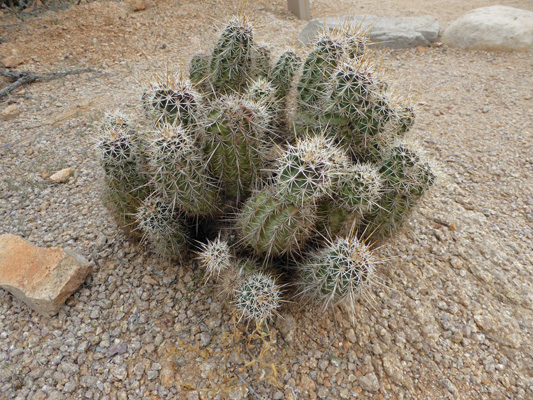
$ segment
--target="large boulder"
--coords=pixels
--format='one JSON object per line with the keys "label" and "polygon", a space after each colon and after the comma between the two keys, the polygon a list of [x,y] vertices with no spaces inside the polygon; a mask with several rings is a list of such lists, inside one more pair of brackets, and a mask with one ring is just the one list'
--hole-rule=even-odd
{"label": "large boulder", "polygon": [[365,16],[330,17],[315,19],[309,22],[299,35],[299,40],[305,45],[309,45],[324,28],[331,29],[347,26],[359,26],[364,30],[368,31],[370,39],[377,47],[387,47],[396,49],[401,48],[407,48],[421,46],[428,46],[437,40],[439,33],[440,27],[438,22],[430,16],[397,18],[389,17],[379,17],[372,15]]}
{"label": "large boulder", "polygon": [[442,41],[449,46],[472,50],[499,51],[533,51],[533,12],[505,6],[491,6],[472,10],[454,21],[445,31],[442,37]]}
{"label": "large boulder", "polygon": [[49,316],[59,312],[58,308],[85,280],[91,269],[89,263],[81,256],[71,251],[58,248],[43,248],[32,246],[20,237],[8,234],[0,235],[0,287],[6,290],[35,310],[44,315]]}

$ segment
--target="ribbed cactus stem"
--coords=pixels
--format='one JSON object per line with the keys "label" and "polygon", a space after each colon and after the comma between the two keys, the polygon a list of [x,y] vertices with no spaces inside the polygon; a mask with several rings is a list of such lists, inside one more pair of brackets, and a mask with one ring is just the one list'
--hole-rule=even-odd
{"label": "ribbed cactus stem", "polygon": [[297,87],[298,92],[297,101],[298,111],[305,112],[315,112],[321,109],[323,102],[328,91],[328,83],[333,72],[342,58],[343,52],[343,45],[337,39],[326,34],[323,34],[317,39],[311,52],[307,57],[303,67],[303,72]]}
{"label": "ribbed cactus stem", "polygon": [[380,171],[387,185],[399,193],[412,196],[420,196],[430,187],[435,183],[436,176],[429,162],[425,161],[420,149],[404,141],[397,141],[394,145],[384,151],[383,162]]}
{"label": "ribbed cactus stem", "polygon": [[171,204],[166,203],[163,199],[155,197],[146,199],[139,207],[135,217],[140,230],[143,234],[143,240],[150,243],[155,252],[162,257],[174,259],[181,259],[187,250],[188,236],[187,230],[185,224],[179,218],[179,214],[173,208]]}
{"label": "ribbed cactus stem", "polygon": [[185,126],[195,125],[202,116],[201,107],[202,98],[199,92],[195,90],[191,81],[184,77],[182,73],[176,74],[168,74],[162,77],[158,77],[151,83],[150,87],[143,95],[143,99],[146,109],[151,113],[158,123],[176,123]]}
{"label": "ribbed cactus stem", "polygon": [[367,246],[352,235],[347,238],[339,238],[331,242],[324,248],[310,255],[306,262],[299,267],[301,280],[300,285],[302,294],[312,299],[320,301],[326,307],[342,303],[352,306],[358,296],[372,281],[377,262],[371,251]]}
{"label": "ribbed cactus stem", "polygon": [[168,199],[172,205],[192,215],[200,215],[212,214],[217,211],[218,195],[218,189],[216,181],[211,177],[206,166],[206,162],[200,150],[195,145],[194,138],[189,131],[179,126],[165,124],[160,129],[156,131],[150,145],[150,157],[149,162],[153,178],[153,185],[161,197]]}
{"label": "ribbed cactus stem", "polygon": [[234,265],[235,261],[230,249],[230,245],[219,237],[213,240],[201,245],[201,249],[198,253],[197,258],[201,267],[205,270],[205,277],[206,281],[213,280],[218,282],[222,274],[235,267]]}
{"label": "ribbed cactus stem", "polygon": [[256,78],[264,78],[268,77],[269,72],[271,68],[271,49],[266,45],[259,44],[254,46],[253,51],[253,72],[252,76]]}
{"label": "ribbed cactus stem", "polygon": [[383,192],[384,184],[383,180],[377,169],[372,165],[368,163],[352,165],[343,172],[338,178],[335,186],[333,190],[336,202],[345,208],[358,213],[361,216],[375,206]]}
{"label": "ribbed cactus stem", "polygon": [[240,20],[236,18],[232,18],[223,31],[213,51],[210,66],[210,76],[211,82],[216,90],[223,93],[232,93],[241,91],[245,89],[247,85],[247,80],[252,74],[253,50],[254,46],[253,39],[253,27],[242,18]]}
{"label": "ribbed cactus stem", "polygon": [[316,219],[316,211],[313,205],[304,205],[292,203],[278,197],[276,193],[273,188],[269,190],[257,191],[246,201],[237,217],[237,225],[239,226],[244,243],[252,248],[259,254],[269,257],[299,253],[307,240],[311,236]]}
{"label": "ribbed cactus stem", "polygon": [[260,271],[244,274],[234,291],[234,299],[233,303],[239,318],[258,323],[267,322],[275,316],[282,303],[282,293],[281,288],[276,282],[275,278],[269,274]]}
{"label": "ribbed cactus stem", "polygon": [[140,152],[138,136],[129,123],[114,116],[108,116],[100,134],[100,139],[98,143],[98,147],[100,154],[100,161],[105,173],[105,185],[103,193],[104,203],[118,221],[120,225],[128,230],[133,229],[134,220],[133,216],[140,202],[148,195],[149,189],[146,185],[146,176],[143,172],[143,160]]}
{"label": "ribbed cactus stem", "polygon": [[276,89],[276,97],[281,100],[286,98],[291,88],[292,82],[297,70],[300,68],[302,62],[300,57],[292,50],[287,50],[281,54],[272,68],[268,76],[269,80]]}
{"label": "ribbed cactus stem", "polygon": [[210,92],[210,88],[209,73],[210,75],[209,64],[210,59],[209,55],[197,54],[191,59],[189,73],[190,80],[196,89],[200,90],[201,92],[206,93]]}
{"label": "ribbed cactus stem", "polygon": [[331,192],[334,183],[338,175],[348,164],[348,159],[342,151],[333,145],[332,141],[321,136],[314,136],[304,139],[298,139],[295,145],[289,145],[284,154],[278,161],[278,170],[277,179],[278,189],[285,198],[297,203],[303,203],[317,200]]}
{"label": "ribbed cactus stem", "polygon": [[210,122],[206,129],[208,136],[205,151],[208,155],[210,169],[215,177],[219,178],[222,182],[227,196],[234,197],[238,199],[249,193],[258,180],[263,164],[267,141],[266,134],[269,124],[269,117],[264,104],[229,96],[223,98],[213,105],[212,109],[208,116]]}

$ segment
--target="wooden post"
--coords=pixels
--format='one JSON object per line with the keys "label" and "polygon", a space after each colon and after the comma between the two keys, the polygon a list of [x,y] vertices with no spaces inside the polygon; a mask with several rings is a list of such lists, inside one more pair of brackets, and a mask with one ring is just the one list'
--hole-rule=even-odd
{"label": "wooden post", "polygon": [[300,19],[305,20],[311,20],[310,7],[310,0],[287,0],[288,9]]}

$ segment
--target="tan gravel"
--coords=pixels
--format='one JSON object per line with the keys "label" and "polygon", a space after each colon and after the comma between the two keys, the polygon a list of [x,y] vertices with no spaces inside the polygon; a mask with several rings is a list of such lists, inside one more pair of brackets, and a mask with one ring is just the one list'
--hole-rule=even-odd
{"label": "tan gravel", "polygon": [[[124,237],[100,202],[98,192],[102,176],[94,152],[94,124],[106,110],[121,104],[130,113],[138,112],[139,84],[152,72],[185,64],[189,56],[212,43],[215,26],[240,8],[238,2],[218,0],[148,2],[147,10],[134,13],[127,3],[98,1],[30,16],[23,22],[8,16],[0,20],[0,59],[16,51],[23,63],[19,68],[38,72],[93,67],[102,72],[29,85],[2,101],[0,110],[14,103],[22,110],[18,118],[0,122],[0,232],[21,235],[35,245],[69,247],[93,261],[94,269],[88,280],[52,320],[40,317],[5,291],[0,291],[0,399],[139,399],[148,398],[205,399],[218,398],[241,399],[442,399],[527,399],[533,397],[533,157],[533,54],[469,52],[443,47],[382,52],[384,66],[400,88],[416,96],[419,116],[412,134],[437,161],[442,174],[438,186],[424,198],[405,230],[378,251],[388,261],[378,268],[381,280],[359,304],[353,322],[341,308],[331,312],[288,303],[268,336],[232,322],[227,306],[216,297],[216,288],[201,283],[202,275],[193,262],[181,267],[163,262]],[[398,16],[432,15],[444,27],[470,8],[498,4],[491,1],[320,1],[312,1],[313,16],[364,13]],[[248,1],[248,13],[255,22],[259,37],[280,46],[292,44],[305,23],[289,15],[284,1]],[[46,177],[69,166],[76,171],[66,184],[53,185]],[[533,10],[531,0],[498,3]]]}

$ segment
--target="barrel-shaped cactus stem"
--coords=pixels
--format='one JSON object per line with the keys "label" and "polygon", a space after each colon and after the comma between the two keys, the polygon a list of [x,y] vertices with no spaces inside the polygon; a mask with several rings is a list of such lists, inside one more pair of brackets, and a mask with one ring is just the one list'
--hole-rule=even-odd
{"label": "barrel-shaped cactus stem", "polygon": [[213,51],[210,66],[210,79],[216,91],[229,94],[245,90],[247,85],[247,81],[252,75],[253,51],[254,46],[252,25],[247,22],[244,17],[239,18],[232,18],[225,27]]}
{"label": "barrel-shaped cactus stem", "polygon": [[155,76],[148,88],[143,95],[144,107],[155,120],[157,124],[164,123],[180,124],[186,126],[197,125],[203,117],[202,106],[202,98],[199,92],[195,89],[193,83],[181,72],[174,74],[168,74],[161,76]]}
{"label": "barrel-shaped cactus stem", "polygon": [[415,144],[408,143],[404,141],[396,141],[392,146],[384,149],[382,159],[384,160],[382,165],[380,171],[387,185],[397,192],[402,193],[408,196],[420,196],[436,182],[436,174],[429,161],[425,160],[423,153]]}
{"label": "barrel-shaped cactus stem", "polygon": [[275,278],[269,274],[257,271],[244,274],[234,292],[234,299],[233,303],[235,310],[239,317],[239,320],[244,319],[248,321],[253,321],[257,323],[267,323],[271,320],[278,314],[278,310],[282,304],[282,291],[280,285],[277,284]]}
{"label": "barrel-shaped cactus stem", "polygon": [[259,181],[261,171],[264,166],[264,158],[267,154],[269,145],[267,134],[270,120],[267,110],[263,104],[232,96],[227,96],[214,103],[208,116],[210,122],[206,129],[208,136],[204,150],[208,156],[209,166],[214,176],[222,182],[226,195],[233,198],[240,199],[248,194]]}
{"label": "barrel-shaped cactus stem", "polygon": [[179,213],[175,211],[171,204],[166,203],[165,200],[157,197],[149,197],[139,207],[135,217],[140,230],[143,235],[143,241],[149,243],[157,254],[163,257],[171,259],[182,259],[187,251],[189,238],[187,229],[185,224],[180,218]]}
{"label": "barrel-shaped cactus stem", "polygon": [[378,262],[367,244],[361,242],[354,234],[346,238],[338,238],[328,243],[325,247],[309,255],[306,261],[299,266],[301,292],[304,296],[322,303],[327,307],[342,303],[352,306],[361,293],[372,283],[374,273]]}
{"label": "barrel-shaped cactus stem", "polygon": [[165,124],[154,132],[150,145],[149,163],[152,173],[152,182],[155,189],[160,196],[166,199],[174,206],[192,216],[197,215],[211,215],[217,212],[219,200],[217,182],[211,177],[201,150],[196,147],[194,138],[190,131],[179,126]]}
{"label": "barrel-shaped cactus stem", "polygon": [[337,203],[350,210],[356,212],[361,216],[372,209],[377,203],[384,190],[384,184],[383,179],[376,167],[369,163],[362,163],[351,166],[343,173],[338,178],[335,186],[333,190],[335,200]]}
{"label": "barrel-shaped cactus stem", "polygon": [[210,95],[213,94],[209,78],[210,72],[209,68],[210,56],[205,54],[196,54],[191,60],[189,70],[189,74],[190,80],[194,86],[194,88],[200,91],[201,93]]}
{"label": "barrel-shaped cactus stem", "polygon": [[312,204],[296,204],[279,196],[276,188],[271,187],[266,190],[257,191],[244,203],[236,221],[241,233],[243,243],[252,248],[259,254],[268,258],[290,254],[297,254],[302,252],[306,242],[313,233],[316,220],[316,207]]}
{"label": "barrel-shaped cactus stem", "polygon": [[252,77],[260,78],[264,78],[268,77],[269,72],[271,68],[271,51],[270,47],[264,44],[256,44],[253,49],[252,58],[253,56]]}
{"label": "barrel-shaped cactus stem", "polygon": [[277,179],[278,189],[282,196],[296,203],[304,203],[317,200],[331,192],[332,187],[338,176],[349,164],[348,159],[342,150],[333,145],[333,141],[321,135],[317,135],[302,139],[298,139],[295,145],[289,145],[283,155],[278,161],[278,168]]}
{"label": "barrel-shaped cactus stem", "polygon": [[205,271],[205,281],[213,280],[218,283],[222,274],[234,267],[235,260],[231,252],[229,244],[218,236],[215,240],[202,244],[197,256],[200,265]]}
{"label": "barrel-shaped cactus stem", "polygon": [[134,228],[135,221],[133,217],[139,204],[149,193],[150,189],[147,185],[147,178],[146,173],[143,169],[144,165],[142,155],[140,151],[138,138],[131,126],[120,122],[115,118],[110,118],[115,121],[108,124],[100,131],[98,146],[100,161],[105,173],[105,184],[102,195],[105,206],[109,209],[122,227],[131,232]]}

